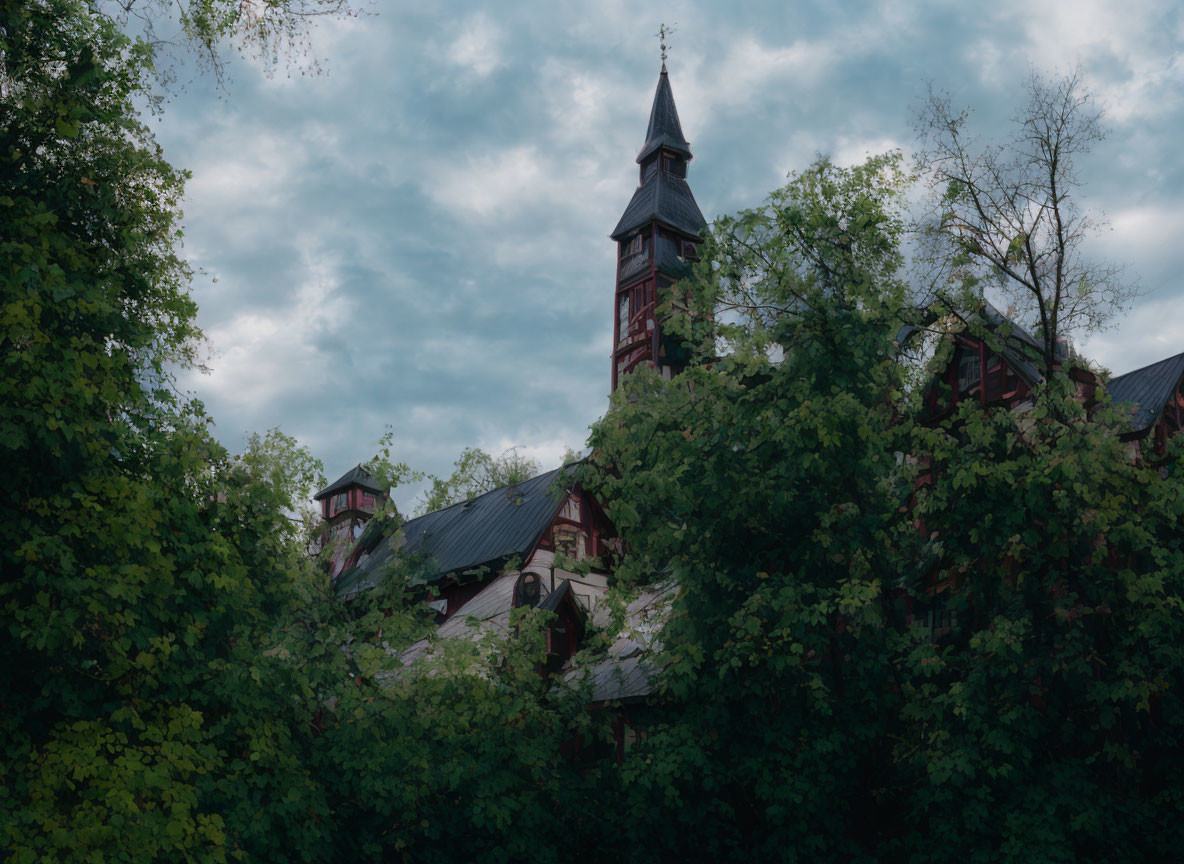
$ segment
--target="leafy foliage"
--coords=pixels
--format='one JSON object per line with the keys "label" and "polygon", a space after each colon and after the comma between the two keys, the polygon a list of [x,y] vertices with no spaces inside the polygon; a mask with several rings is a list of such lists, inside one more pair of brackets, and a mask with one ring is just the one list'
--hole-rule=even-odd
{"label": "leafy foliage", "polygon": [[[886,745],[879,724],[893,702],[884,599],[892,562],[876,552],[891,543],[893,444],[903,440],[904,426],[893,426],[892,396],[898,375],[890,338],[902,291],[896,277],[901,221],[897,206],[903,182],[895,155],[847,171],[823,160],[772,195],[764,207],[716,223],[698,268],[688,329],[709,343],[724,338],[731,352],[668,383],[649,375],[634,375],[592,437],[602,464],[619,468],[619,477],[607,472],[600,488],[631,552],[627,574],[669,573],[682,585],[676,612],[664,633],[669,722],[652,731],[640,762],[627,768],[634,812],[664,812],[661,855],[722,856],[741,846],[757,858],[858,855],[857,827],[875,819]],[[739,323],[716,317],[717,307],[743,312]],[[647,819],[628,840],[637,844],[652,827]]]}
{"label": "leafy foliage", "polygon": [[980,297],[988,290],[1011,305],[1014,320],[1028,328],[1045,347],[1040,366],[1049,373],[1058,362],[1057,342],[1078,332],[1100,329],[1129,303],[1135,291],[1118,265],[1095,260],[1088,254],[1088,240],[1101,229],[1100,217],[1083,209],[1077,198],[1080,187],[1075,165],[1107,134],[1100,109],[1077,73],[1050,79],[1033,72],[1026,84],[1027,102],[1014,118],[1012,135],[1003,145],[982,145],[968,130],[969,111],[953,109],[948,98],[932,90],[916,124],[923,143],[918,162],[932,193],[930,212],[919,233],[925,249],[921,279],[934,293],[933,301],[943,313],[955,312],[965,305],[949,283],[962,285]]}
{"label": "leafy foliage", "polygon": [[[641,370],[630,376],[593,434],[593,486],[627,541],[617,578],[632,585],[676,579],[680,590],[662,639],[658,698],[625,711],[647,737],[622,763],[584,758],[604,745],[618,709],[591,711],[578,684],[544,676],[546,612],[516,609],[509,633],[433,643],[431,620],[410,582],[415,563],[396,555],[380,590],[347,603],[334,594],[297,515],[321,467],[298,442],[273,429],[232,458],[210,438],[203,407],[173,393],[167,369],[191,359],[197,334],[184,265],[176,252],[182,174],[165,162],[132,105],[152,74],[152,54],[85,3],[0,3],[0,364],[0,446],[9,475],[0,522],[0,699],[0,841],[5,861],[322,861],[580,860],[614,855],[631,860],[1170,860],[1181,844],[1184,646],[1179,439],[1155,466],[1132,460],[1119,411],[1080,404],[1067,378],[1052,368],[1026,412],[966,406],[934,428],[913,425],[894,334],[906,314],[901,249],[906,178],[894,153],[847,170],[821,160],[755,209],[716,223],[695,273],[666,304],[672,331],[698,350],[699,360],[673,382]],[[448,479],[435,478],[426,506],[439,506],[536,473],[530,460],[467,450]],[[245,25],[237,16],[308,6],[203,3],[187,6],[211,39]],[[374,470],[393,484],[412,476],[385,445]],[[1028,254],[1009,240],[1006,261]]]}
{"label": "leafy foliage", "polygon": [[909,376],[892,343],[896,324],[910,316],[898,278],[902,176],[891,155],[848,170],[821,161],[772,195],[764,207],[717,222],[685,301],[669,306],[682,333],[709,358],[669,383],[645,372],[632,375],[593,434],[602,495],[629,549],[618,575],[641,582],[675,577],[681,588],[661,653],[663,700],[651,711],[646,745],[624,762],[615,793],[648,818],[617,834],[619,854],[698,860],[744,854],[745,858],[873,860],[1162,860],[1178,842],[1181,651],[1184,591],[1178,536],[1179,482],[1174,462],[1152,467],[1132,460],[1120,414],[1103,404],[1087,412],[1063,371],[1049,378],[1026,413],[969,405],[935,429],[912,425],[903,388]]}
{"label": "leafy foliage", "polygon": [[1062,381],[1053,381],[1022,419],[1002,410],[968,411],[954,425],[918,434],[933,459],[914,513],[923,521],[912,555],[927,578],[911,587],[922,607],[939,612],[942,625],[928,633],[914,630],[912,648],[902,659],[906,726],[896,752],[905,778],[915,784],[909,803],[910,845],[932,839],[935,849],[917,860],[944,860],[951,854],[969,860],[1025,859],[1037,847],[1047,860],[1165,860],[1180,841],[1178,820],[1181,726],[1177,709],[1184,630],[1184,569],[1178,540],[1180,504],[1179,468],[1163,469],[1134,461],[1119,435],[1121,415],[1102,405],[1089,417]]}
{"label": "leafy foliage", "polygon": [[430,485],[417,509],[417,513],[427,513],[464,501],[506,485],[521,483],[539,473],[540,467],[536,461],[517,452],[516,448],[511,448],[496,458],[478,448],[466,448],[454,463],[454,471],[447,479],[429,475]]}

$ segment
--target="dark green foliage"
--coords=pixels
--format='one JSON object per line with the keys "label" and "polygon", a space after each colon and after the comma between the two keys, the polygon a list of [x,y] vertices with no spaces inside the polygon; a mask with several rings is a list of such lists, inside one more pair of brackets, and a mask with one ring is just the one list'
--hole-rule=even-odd
{"label": "dark green foliage", "polygon": [[1184,575],[1179,522],[1182,500],[1174,453],[1158,467],[1135,461],[1107,404],[1086,413],[1064,371],[1045,384],[1026,413],[968,406],[938,429],[914,427],[892,336],[899,317],[895,161],[881,159],[849,172],[822,162],[773,195],[763,208],[717,223],[692,288],[680,331],[703,346],[725,345],[727,352],[669,382],[635,373],[594,433],[603,495],[629,547],[620,575],[642,582],[675,577],[682,586],[661,654],[663,691],[645,747],[624,763],[617,794],[645,816],[620,833],[620,854],[696,860],[1169,860],[1180,844]]}
{"label": "dark green foliage", "polygon": [[950,853],[966,860],[1025,860],[1036,847],[1046,860],[1169,860],[1181,843],[1181,734],[1179,690],[1184,670],[1184,564],[1180,542],[1181,489],[1176,466],[1162,469],[1132,460],[1106,405],[1087,418],[1062,377],[1045,387],[1032,410],[1018,417],[1000,410],[972,410],[950,428],[929,431],[918,439],[933,455],[933,482],[920,491],[915,512],[925,526],[912,553],[937,587],[926,604],[952,614],[948,628],[934,633],[913,632],[913,649],[902,658],[907,722],[896,756],[915,788],[909,804],[914,849],[925,836],[942,849],[918,860],[945,860]]}
{"label": "dark green foliage", "polygon": [[516,448],[511,448],[496,458],[478,448],[466,448],[454,463],[454,472],[447,478],[428,476],[431,483],[416,511],[421,515],[470,499],[503,486],[524,482],[539,473],[540,467],[536,461],[517,452]]}
{"label": "dark green foliage", "polygon": [[131,104],[147,85],[152,56],[85,3],[0,4],[4,99],[0,106],[0,364],[0,439],[7,476],[0,525],[0,633],[5,661],[0,677],[0,845],[3,861],[275,861],[524,859],[534,847],[559,850],[565,829],[550,808],[566,789],[587,787],[560,750],[579,732],[592,732],[583,699],[540,678],[542,612],[523,617],[518,639],[452,649],[399,678],[397,651],[425,633],[429,625],[395,569],[384,592],[346,609],[329,591],[325,571],[305,554],[307,534],[294,516],[321,472],[307,452],[277,430],[251,440],[246,454],[232,459],[210,438],[201,405],[180,400],[171,389],[170,364],[187,363],[196,337],[186,269],[176,253],[182,175],[166,164]]}
{"label": "dark green foliage", "polygon": [[170,388],[168,364],[187,361],[196,335],[186,269],[175,253],[182,176],[164,161],[131,105],[151,71],[150,55],[78,3],[0,5],[6,97],[0,109],[0,285],[2,296],[0,438],[7,475],[0,528],[4,711],[0,721],[6,794],[0,836],[8,861],[220,859],[255,842],[250,833],[284,825],[280,845],[312,850],[325,829],[286,820],[286,811],[326,810],[295,745],[303,731],[288,693],[287,671],[260,661],[259,636],[289,604],[300,563],[285,510],[295,490],[277,481],[252,453],[233,461],[209,437],[200,404],[179,402]]}
{"label": "dark green foliage", "polygon": [[[632,812],[663,812],[663,852],[706,861],[742,848],[757,859],[833,856],[848,860],[861,854],[860,835],[892,802],[881,794],[889,745],[881,731],[897,705],[884,612],[884,587],[894,578],[893,560],[879,553],[889,542],[896,509],[891,486],[894,442],[904,443],[905,427],[893,424],[892,402],[899,374],[889,338],[900,291],[894,277],[899,223],[894,210],[902,179],[891,156],[850,172],[822,162],[775,194],[764,208],[716,224],[693,288],[698,303],[692,329],[727,338],[731,353],[670,383],[635,374],[593,437],[601,461],[620,470],[599,486],[631,550],[632,576],[660,573],[678,578],[683,591],[664,636],[670,719],[650,736],[644,757],[626,768]],[[741,323],[711,324],[710,313],[721,305],[742,312]],[[641,845],[652,824],[635,823],[629,842]],[[775,363],[766,358],[771,345],[782,355]]]}
{"label": "dark green foliage", "polygon": [[[168,369],[189,359],[196,334],[185,268],[176,253],[182,175],[166,163],[132,109],[151,75],[151,56],[86,3],[0,3],[0,452],[7,474],[0,517],[0,848],[6,861],[906,860],[1172,860],[1181,846],[1184,628],[1179,441],[1159,465],[1134,462],[1106,404],[1086,415],[1063,373],[1051,374],[1026,414],[968,406],[936,430],[912,426],[908,380],[891,339],[902,316],[900,162],[892,154],[846,170],[822,161],[773,194],[763,207],[717,223],[696,273],[667,305],[672,331],[702,358],[673,383],[635,372],[593,434],[593,469],[586,475],[628,542],[618,577],[633,584],[677,579],[680,593],[664,631],[659,694],[630,717],[649,734],[621,765],[600,758],[615,709],[589,711],[580,688],[543,676],[545,611],[517,610],[510,633],[434,644],[411,666],[402,653],[432,630],[409,580],[414,564],[397,558],[379,590],[346,604],[334,595],[297,513],[321,466],[277,429],[232,458],[211,440],[202,408],[173,394]],[[468,451],[438,490],[448,495],[525,466]],[[379,473],[394,486],[409,472],[386,459]],[[377,516],[393,531],[400,517],[390,508]]]}

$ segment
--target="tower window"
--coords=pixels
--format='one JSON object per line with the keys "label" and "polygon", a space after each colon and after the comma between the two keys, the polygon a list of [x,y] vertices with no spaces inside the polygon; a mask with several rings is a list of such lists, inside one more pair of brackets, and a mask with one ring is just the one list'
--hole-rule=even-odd
{"label": "tower window", "polygon": [[664,171],[676,177],[685,178],[686,174],[686,166],[683,160],[670,156],[663,156],[662,161]]}
{"label": "tower window", "polygon": [[628,258],[641,252],[643,239],[640,233],[633,237],[622,246],[622,258]]}
{"label": "tower window", "polygon": [[967,393],[981,382],[981,368],[979,355],[972,353],[964,353],[961,357],[958,364],[958,393],[963,394]]}
{"label": "tower window", "polygon": [[630,301],[629,294],[626,292],[619,297],[618,320],[618,340],[622,340],[626,338],[629,331],[630,309]]}

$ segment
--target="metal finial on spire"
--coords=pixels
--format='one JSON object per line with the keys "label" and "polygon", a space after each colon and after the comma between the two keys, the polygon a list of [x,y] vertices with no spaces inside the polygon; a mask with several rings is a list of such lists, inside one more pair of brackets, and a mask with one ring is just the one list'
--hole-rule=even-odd
{"label": "metal finial on spire", "polygon": [[659,38],[660,43],[662,66],[662,71],[665,72],[666,68],[667,51],[669,47],[668,39],[676,30],[677,24],[668,26],[662,23],[656,36]]}

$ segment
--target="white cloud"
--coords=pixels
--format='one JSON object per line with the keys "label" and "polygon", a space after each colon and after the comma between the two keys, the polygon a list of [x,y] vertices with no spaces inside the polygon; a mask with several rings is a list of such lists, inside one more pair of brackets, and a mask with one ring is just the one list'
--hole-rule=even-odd
{"label": "white cloud", "polygon": [[468,18],[461,26],[459,36],[446,48],[445,57],[451,63],[468,71],[481,78],[487,77],[504,63],[501,49],[502,33],[484,14],[478,13]]}
{"label": "white cloud", "polygon": [[1179,10],[1151,0],[1128,0],[1119,4],[1109,0],[1019,0],[999,7],[995,18],[1021,26],[1024,38],[1013,43],[1005,53],[997,43],[990,51],[996,58],[1003,56],[1012,68],[1031,66],[1041,72],[1062,73],[1080,65],[1087,85],[1100,97],[1110,118],[1118,123],[1136,122],[1180,104],[1180,92],[1184,84],[1184,63],[1178,51],[1179,35],[1172,33],[1171,20],[1175,15],[1176,30],[1182,29]]}
{"label": "white cloud", "polygon": [[207,337],[214,354],[209,375],[191,379],[189,385],[237,411],[248,413],[256,419],[255,429],[276,425],[284,418],[259,417],[260,411],[296,391],[332,392],[336,385],[336,364],[316,347],[320,336],[343,331],[351,320],[355,304],[339,292],[337,280],[330,265],[308,259],[305,263],[306,276],[286,306],[275,306],[267,314],[245,313],[233,315],[225,322],[207,330]]}
{"label": "white cloud", "polygon": [[831,156],[835,164],[842,166],[853,166],[864,162],[871,156],[881,154],[894,149],[904,149],[902,143],[890,137],[856,138],[840,135],[837,139]]}
{"label": "white cloud", "polygon": [[583,447],[586,435],[576,437],[572,429],[572,436],[568,441],[561,438],[550,438],[539,440],[521,440],[516,442],[504,436],[493,439],[484,439],[480,447],[492,455],[499,456],[513,448],[519,456],[535,460],[543,471],[549,470],[561,466],[566,449],[579,450]]}
{"label": "white cloud", "polygon": [[471,218],[485,219],[492,216],[500,218],[540,199],[545,193],[540,187],[543,177],[540,165],[543,156],[533,145],[517,145],[484,156],[470,156],[461,163],[450,161],[437,165],[424,190],[438,203],[453,213]]}
{"label": "white cloud", "polygon": [[194,175],[187,185],[187,198],[207,208],[224,211],[248,205],[261,208],[279,207],[291,197],[294,179],[306,159],[303,142],[285,138],[259,127],[246,128],[229,124],[222,124],[208,132],[199,161],[192,166]]}
{"label": "white cloud", "polygon": [[1184,331],[1180,324],[1180,299],[1169,297],[1158,298],[1151,296],[1140,298],[1133,309],[1123,318],[1114,330],[1092,335],[1081,343],[1081,351],[1087,357],[1107,367],[1115,374],[1122,374],[1177,354],[1184,348]]}
{"label": "white cloud", "polygon": [[1180,237],[1184,235],[1184,210],[1180,206],[1170,207],[1155,205],[1140,205],[1125,208],[1110,214],[1109,221],[1112,231],[1101,236],[1099,245],[1103,245],[1114,254],[1153,254],[1161,250],[1176,249]]}

